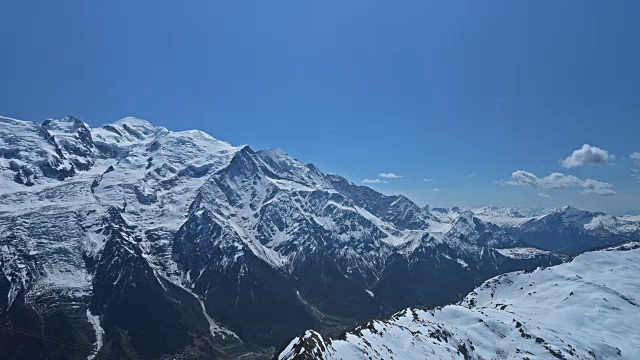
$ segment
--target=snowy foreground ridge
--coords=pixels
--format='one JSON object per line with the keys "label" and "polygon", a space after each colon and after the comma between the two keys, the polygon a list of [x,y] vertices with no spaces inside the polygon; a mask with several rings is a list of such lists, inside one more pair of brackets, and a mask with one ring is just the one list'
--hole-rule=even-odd
{"label": "snowy foreground ridge", "polygon": [[487,281],[472,292],[460,303],[431,310],[406,309],[383,321],[373,321],[337,339],[325,339],[313,331],[307,331],[304,335],[293,340],[279,356],[280,360],[307,359],[640,359],[640,243],[631,243],[609,250],[584,253],[568,263],[531,272],[517,272],[498,276]]}

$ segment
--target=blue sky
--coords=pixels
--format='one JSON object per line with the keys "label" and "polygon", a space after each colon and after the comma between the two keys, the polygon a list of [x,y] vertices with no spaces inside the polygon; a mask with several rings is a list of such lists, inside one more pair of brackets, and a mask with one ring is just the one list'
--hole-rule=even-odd
{"label": "blue sky", "polygon": [[[637,21],[640,1],[371,1],[119,1],[37,1],[2,1],[0,115],[36,121],[72,114],[95,126],[127,116],[141,117],[173,130],[198,128],[233,144],[248,144],[257,149],[279,147],[305,162],[312,162],[325,171],[339,173],[360,184],[365,178],[386,181],[369,185],[386,193],[404,193],[420,203],[438,206],[557,206],[565,204],[620,213],[640,211],[640,184],[633,171],[636,164],[630,155],[640,151],[640,26]],[[587,143],[609,153],[605,163],[596,151],[591,165],[564,168],[559,162]],[[611,196],[583,192],[594,187],[616,191]],[[537,178],[511,176],[519,170],[534,174]],[[391,172],[402,178],[379,178],[378,174]],[[541,179],[555,172],[562,173],[565,178]],[[586,179],[612,184],[603,187]]]}

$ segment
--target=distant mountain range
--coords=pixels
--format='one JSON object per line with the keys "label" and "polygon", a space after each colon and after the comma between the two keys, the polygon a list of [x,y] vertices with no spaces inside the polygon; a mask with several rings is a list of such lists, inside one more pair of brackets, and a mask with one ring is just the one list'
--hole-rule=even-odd
{"label": "distant mountain range", "polygon": [[199,131],[172,132],[137,118],[127,118],[95,129],[73,117],[36,123],[0,117],[0,300],[0,317],[5,325],[80,346],[74,349],[8,330],[0,332],[0,352],[9,359],[92,359],[101,356],[90,350],[133,359],[269,358],[295,336],[311,328],[327,336],[336,335],[356,325],[410,307],[430,308],[458,301],[480,283],[499,274],[556,265],[581,252],[623,242],[639,237],[640,217],[617,217],[568,207],[540,213],[494,208],[473,210],[422,208],[403,196],[387,196],[292,158],[281,150],[254,151],[249,146],[233,146]]}
{"label": "distant mountain range", "polygon": [[596,212],[576,209],[570,206],[566,206],[558,209],[524,211],[516,209],[510,209],[490,207],[473,210],[475,216],[487,222],[497,224],[514,236],[532,246],[556,252],[573,255],[586,251],[617,244],[624,241],[640,240],[640,216],[622,216],[618,217],[601,212]]}

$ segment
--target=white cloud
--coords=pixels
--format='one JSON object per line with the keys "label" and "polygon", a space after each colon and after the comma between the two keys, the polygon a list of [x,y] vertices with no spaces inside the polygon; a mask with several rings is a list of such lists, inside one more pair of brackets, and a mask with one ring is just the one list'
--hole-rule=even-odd
{"label": "white cloud", "polygon": [[601,195],[612,195],[616,192],[612,189],[613,185],[609,183],[603,182],[598,181],[590,179],[586,179],[582,185],[584,193],[591,193]]}
{"label": "white cloud", "polygon": [[539,194],[538,192],[538,196],[541,197],[547,198],[551,198],[551,196],[545,193],[540,192]]}
{"label": "white cloud", "polygon": [[433,188],[433,191],[435,192],[439,192],[442,191],[438,188]]}
{"label": "white cloud", "polygon": [[629,157],[633,160],[638,163],[640,163],[640,152],[633,152]]}
{"label": "white cloud", "polygon": [[515,186],[527,186],[546,189],[555,189],[573,187],[583,188],[582,193],[602,195],[612,195],[616,193],[613,189],[613,184],[598,181],[590,179],[582,180],[574,176],[560,173],[553,173],[547,176],[541,178],[529,172],[518,170],[512,173],[510,180],[500,182],[501,184]]}
{"label": "white cloud", "polygon": [[569,156],[563,160],[559,161],[562,166],[566,168],[570,168],[588,165],[600,165],[608,163],[610,160],[614,160],[614,156],[605,150],[597,147],[585,144],[581,148],[576,150]]}
{"label": "white cloud", "polygon": [[387,181],[385,181],[378,179],[365,179],[361,182],[367,184],[378,184],[387,183]]}
{"label": "white cloud", "polygon": [[428,178],[424,178],[422,179],[426,182],[433,182],[436,180],[434,179]]}
{"label": "white cloud", "polygon": [[380,173],[378,176],[383,178],[394,179],[402,178],[404,176],[397,175],[393,173]]}
{"label": "white cloud", "polygon": [[571,175],[567,175],[560,173],[553,173],[543,178],[540,178],[533,174],[522,170],[517,170],[512,173],[510,180],[503,182],[507,185],[520,186],[528,186],[547,189],[564,188],[571,186],[580,186],[581,180]]}
{"label": "white cloud", "polygon": [[470,178],[472,178],[476,176],[478,174],[474,173],[472,173],[467,176]]}

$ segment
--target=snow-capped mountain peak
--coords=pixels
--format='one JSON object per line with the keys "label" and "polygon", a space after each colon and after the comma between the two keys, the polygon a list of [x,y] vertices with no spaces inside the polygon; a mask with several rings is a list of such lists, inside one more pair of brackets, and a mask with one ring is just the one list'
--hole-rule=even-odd
{"label": "snow-capped mountain peak", "polygon": [[[235,146],[196,130],[174,132],[133,117],[94,128],[73,117],[36,123],[0,117],[0,235],[0,299],[0,315],[11,321],[27,316],[34,319],[32,331],[58,327],[58,321],[68,321],[62,336],[93,340],[132,358],[156,358],[162,355],[194,351],[227,356],[267,353],[305,329],[318,326],[321,330],[335,330],[410,306],[438,306],[454,301],[481,281],[500,273],[557,264],[563,260],[551,252],[530,249],[510,232],[465,210],[429,211],[402,195],[388,196],[337,175],[327,175],[313,165],[303,163],[278,149],[255,151],[248,146]],[[21,340],[0,341],[4,343],[46,351]],[[150,338],[172,339],[161,347]]]}

